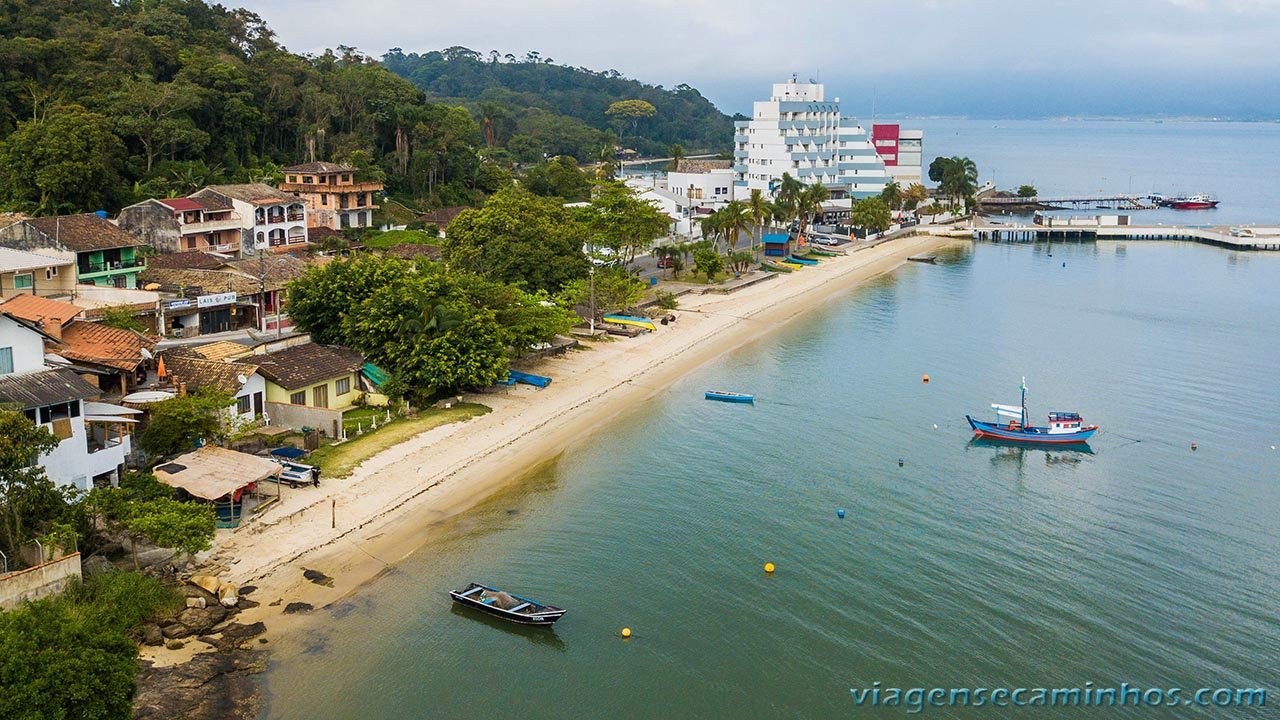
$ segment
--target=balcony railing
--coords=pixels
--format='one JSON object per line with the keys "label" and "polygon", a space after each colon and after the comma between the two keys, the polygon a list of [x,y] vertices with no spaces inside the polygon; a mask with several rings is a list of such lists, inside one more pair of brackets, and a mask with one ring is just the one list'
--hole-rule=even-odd
{"label": "balcony railing", "polygon": [[180,226],[182,234],[191,234],[205,232],[214,232],[226,230],[237,230],[242,228],[239,217],[214,220],[208,220],[200,222],[185,223]]}
{"label": "balcony railing", "polygon": [[83,262],[78,264],[78,271],[81,275],[112,271],[126,271],[145,268],[145,260],[139,257],[133,260],[112,261],[98,262]]}
{"label": "balcony railing", "polygon": [[299,212],[297,213],[290,213],[287,217],[289,221],[300,221],[304,220],[304,214]]}

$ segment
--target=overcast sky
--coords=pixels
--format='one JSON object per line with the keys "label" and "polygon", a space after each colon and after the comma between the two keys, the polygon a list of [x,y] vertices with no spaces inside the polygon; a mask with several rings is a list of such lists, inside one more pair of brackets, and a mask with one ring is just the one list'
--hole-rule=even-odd
{"label": "overcast sky", "polygon": [[526,2],[407,0],[221,0],[247,7],[263,16],[292,51],[315,52],[344,43],[377,57],[391,47],[419,53],[459,44],[484,53],[494,49],[519,55],[533,49],[561,64],[618,70],[629,77],[669,87],[687,81],[727,112],[749,111],[751,100],[768,95],[768,84],[795,73],[803,79],[819,76],[852,113],[868,115],[874,94],[878,114],[929,114],[1009,117],[1075,115],[1178,115],[1280,118],[1280,0],[844,0],[833,2],[674,0],[530,0]]}

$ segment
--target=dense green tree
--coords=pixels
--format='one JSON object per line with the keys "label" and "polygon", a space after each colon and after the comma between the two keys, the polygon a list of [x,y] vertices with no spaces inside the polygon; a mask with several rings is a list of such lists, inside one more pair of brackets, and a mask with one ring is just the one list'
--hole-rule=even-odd
{"label": "dense green tree", "polygon": [[287,302],[290,316],[298,326],[307,329],[314,341],[324,344],[340,344],[345,338],[342,328],[344,319],[363,300],[380,287],[392,284],[410,272],[412,266],[404,261],[366,256],[362,256],[353,260],[332,262],[324,265],[312,265],[300,279],[289,284],[287,291]]}
{"label": "dense green tree", "polygon": [[929,166],[928,175],[931,180],[939,183],[939,189],[955,203],[963,199],[967,204],[977,190],[978,172],[975,162],[966,157],[937,157]]}
{"label": "dense green tree", "polygon": [[851,221],[855,226],[863,228],[871,233],[878,233],[883,232],[889,228],[892,221],[891,212],[883,200],[878,197],[862,198],[854,203],[851,210]]}
{"label": "dense green tree", "polygon": [[209,441],[216,439],[224,434],[225,413],[234,400],[227,392],[206,387],[185,396],[176,397],[153,404],[149,408],[149,417],[147,427],[138,437],[139,446],[151,456],[156,457],[179,453],[194,449],[196,441],[202,439]]}
{"label": "dense green tree", "polygon": [[1032,184],[1021,184],[1017,190],[1018,197],[1023,198],[1033,198],[1037,197],[1038,193],[1037,189]]}
{"label": "dense green tree", "polygon": [[0,193],[18,208],[39,213],[52,213],[71,210],[91,210],[109,205],[118,187],[123,145],[112,130],[111,123],[105,116],[90,112],[79,106],[65,106],[52,111],[46,117],[24,121],[0,145]]}
{"label": "dense green tree", "polygon": [[654,116],[657,111],[655,106],[646,100],[638,99],[627,99],[613,102],[603,113],[614,122],[618,129],[620,143],[623,137],[624,128],[634,133],[641,119]]}
{"label": "dense green tree", "polygon": [[587,244],[593,248],[609,250],[625,263],[632,263],[637,253],[652,247],[654,240],[666,234],[671,228],[671,219],[651,203],[637,198],[634,190],[619,182],[600,182],[594,189],[589,206],[578,209],[577,215],[587,231]]}
{"label": "dense green tree", "polygon": [[589,199],[592,185],[589,176],[578,167],[577,161],[573,157],[561,155],[535,165],[527,170],[523,182],[524,186],[533,194],[548,197],[556,197],[568,202],[581,202]]}
{"label": "dense green tree", "polygon": [[[597,317],[605,314],[622,311],[634,306],[644,298],[646,288],[645,284],[631,274],[619,268],[604,268],[594,273],[594,305]],[[559,303],[568,308],[580,307],[590,309],[592,300],[592,283],[590,279],[579,279],[568,283],[558,296]]]}
{"label": "dense green tree", "polygon": [[693,255],[695,268],[697,272],[702,273],[706,278],[708,282],[712,281],[717,274],[723,270],[724,264],[724,258],[711,247],[703,247],[694,251]]}
{"label": "dense green tree", "polygon": [[584,231],[571,212],[556,201],[541,198],[518,186],[503,189],[490,198],[482,208],[464,211],[451,222],[441,245],[445,258],[455,267],[473,272],[496,281],[517,285],[533,291],[557,292],[568,280],[585,276],[588,262],[583,252]]}
{"label": "dense green tree", "polygon": [[[636,82],[613,70],[599,71],[567,67],[508,55],[506,62],[494,62],[478,53],[447,50],[417,54],[394,48],[382,57],[386,67],[412,81],[432,96],[468,106],[482,122],[488,105],[502,106],[517,125],[508,147],[514,146],[516,135],[532,136],[545,145],[538,151],[587,158],[599,144],[617,144],[599,139],[600,131],[607,129],[611,118],[605,114],[612,102],[637,98],[654,106],[657,114],[644,120],[637,134],[628,133],[627,145],[652,156],[665,153],[673,142],[690,149],[711,151],[727,149],[732,135],[732,118],[720,112],[694,88],[683,84],[669,89]],[[495,141],[502,145],[501,131]],[[539,156],[520,161],[535,162]]]}
{"label": "dense green tree", "polygon": [[216,530],[216,517],[212,508],[205,503],[187,502],[166,498],[159,498],[136,503],[124,524],[133,535],[142,537],[152,544],[161,547],[177,549],[189,554],[194,554],[209,549]]}
{"label": "dense green tree", "polygon": [[138,646],[128,633],[159,610],[176,611],[180,600],[175,593],[155,579],[138,573],[117,572],[97,575],[55,597],[38,600],[10,612],[0,612],[0,717],[13,720],[123,720],[132,716]]}
{"label": "dense green tree", "polygon": [[197,153],[209,144],[210,136],[198,128],[187,112],[199,106],[201,99],[197,86],[183,82],[158,83],[147,77],[126,78],[121,86],[106,99],[119,136],[134,139],[140,144],[144,160],[144,174],[152,173],[156,158],[180,149]]}
{"label": "dense green tree", "polygon": [[530,135],[514,135],[507,144],[508,149],[517,162],[524,163],[535,163],[543,160],[544,146],[538,139]]}
{"label": "dense green tree", "polygon": [[52,451],[60,442],[47,428],[36,425],[22,413],[0,409],[0,522],[3,528],[3,550],[9,558],[16,559],[21,544],[43,530],[48,523],[63,516],[66,504],[63,496],[45,474],[44,469],[33,461],[41,455]]}

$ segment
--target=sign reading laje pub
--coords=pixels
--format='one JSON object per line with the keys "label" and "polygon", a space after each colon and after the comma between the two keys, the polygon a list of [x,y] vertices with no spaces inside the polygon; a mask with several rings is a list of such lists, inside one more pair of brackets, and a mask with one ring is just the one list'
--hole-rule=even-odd
{"label": "sign reading laje pub", "polygon": [[198,308],[205,308],[235,303],[237,298],[236,292],[221,293],[204,295],[196,297],[196,304]]}

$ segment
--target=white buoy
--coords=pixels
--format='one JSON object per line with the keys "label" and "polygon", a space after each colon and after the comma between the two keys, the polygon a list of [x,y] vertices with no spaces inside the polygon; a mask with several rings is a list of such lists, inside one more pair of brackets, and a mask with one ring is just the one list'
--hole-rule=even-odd
{"label": "white buoy", "polygon": [[935,423],[934,425],[933,423],[933,429],[935,429],[935,430],[939,428],[939,425]]}

